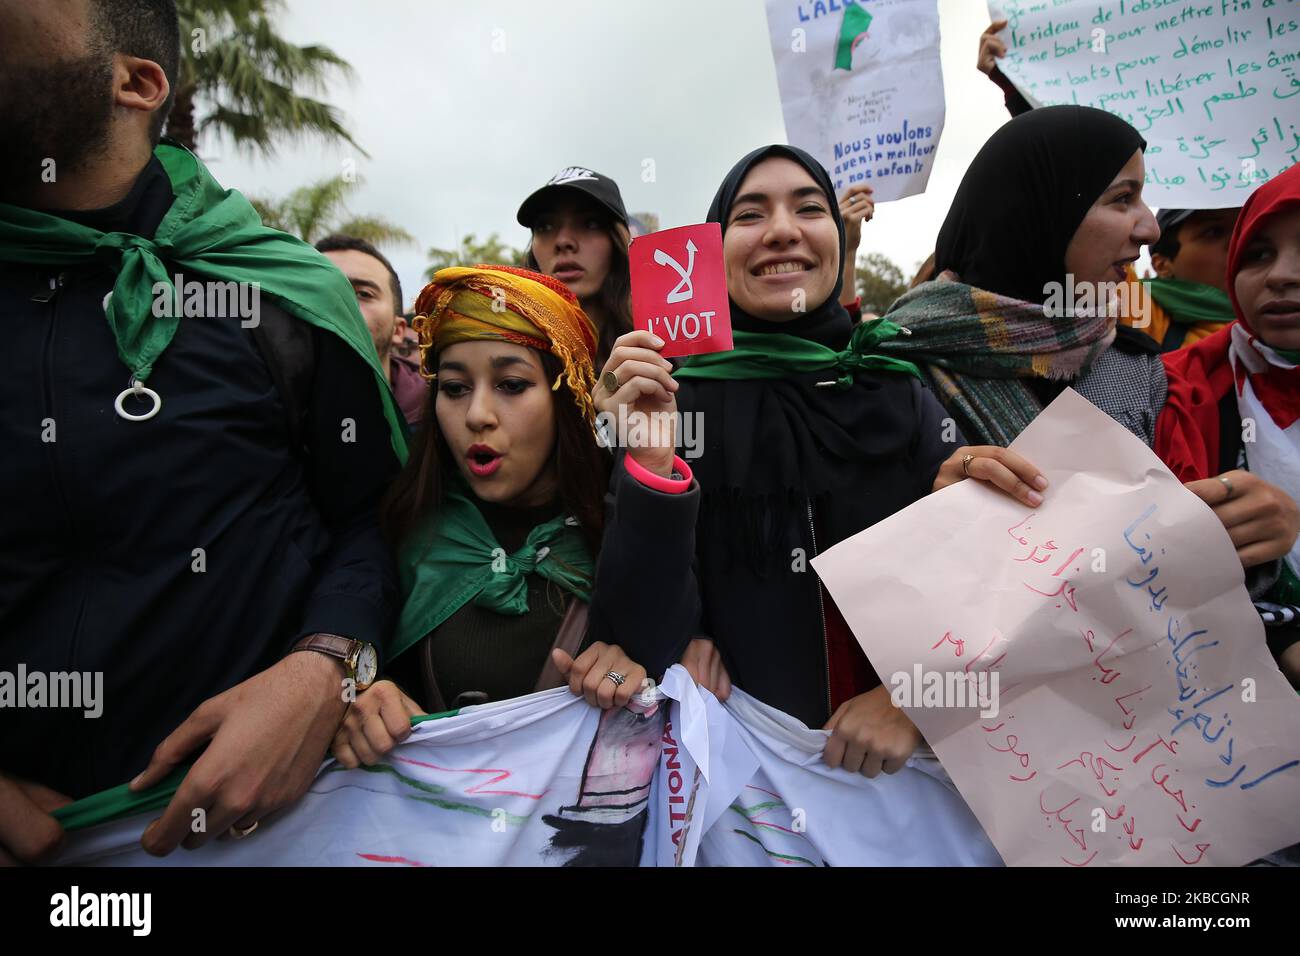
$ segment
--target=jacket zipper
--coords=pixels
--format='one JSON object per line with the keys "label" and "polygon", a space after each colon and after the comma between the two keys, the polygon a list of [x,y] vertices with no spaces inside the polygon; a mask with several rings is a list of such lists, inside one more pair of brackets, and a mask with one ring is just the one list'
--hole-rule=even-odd
{"label": "jacket zipper", "polygon": [[[829,660],[829,644],[820,579],[817,578],[816,585],[823,643],[824,659],[824,682],[826,707],[828,719],[831,715],[830,669]],[[818,553],[812,501],[808,499],[807,511],[813,552],[812,557],[816,557]]]}
{"label": "jacket zipper", "polygon": [[[46,416],[54,420],[56,429],[58,425],[57,412],[55,405],[55,352],[56,330],[60,309],[59,293],[65,287],[66,273],[61,271],[49,279],[49,290],[32,297],[32,301],[46,305],[49,310],[49,324],[45,343],[44,366],[44,395]],[[70,523],[72,519],[61,475],[61,468],[58,456],[56,441],[47,443],[47,459],[50,471],[50,481],[61,510]],[[84,588],[74,630],[68,650],[68,670],[77,670],[77,648],[84,605]],[[74,532],[71,539],[76,540],[77,536]]]}

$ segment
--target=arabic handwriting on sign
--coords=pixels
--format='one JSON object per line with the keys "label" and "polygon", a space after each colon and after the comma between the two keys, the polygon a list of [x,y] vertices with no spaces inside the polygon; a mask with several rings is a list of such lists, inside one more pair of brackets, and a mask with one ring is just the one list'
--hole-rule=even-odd
{"label": "arabic handwriting on sign", "polygon": [[1198,844],[1193,844],[1198,852],[1196,857],[1190,860],[1183,856],[1176,845],[1171,844],[1171,848],[1182,862],[1187,865],[1193,865],[1199,863],[1211,845],[1210,843]]}
{"label": "arabic handwriting on sign", "polygon": [[1082,851],[1087,852],[1085,831],[1082,827],[1072,830],[1069,825],[1073,822],[1072,817],[1065,817],[1061,815],[1082,798],[1076,797],[1057,810],[1050,810],[1042,804],[1045,791],[1040,791],[1040,809],[1048,819],[1055,817],[1061,824],[1066,833],[1078,846]]}
{"label": "arabic handwriting on sign", "polygon": [[1135,818],[1130,816],[1129,821],[1122,826],[1123,830],[1129,837],[1129,848],[1134,851],[1139,851],[1144,841],[1144,838],[1137,838],[1136,843],[1134,842],[1135,822]]}
{"label": "arabic handwriting on sign", "polygon": [[1178,740],[1166,741],[1162,736],[1158,734],[1155,741],[1135,755],[1132,760],[1133,764],[1139,763],[1142,758],[1153,749],[1158,746],[1164,746],[1167,751],[1172,755],[1177,755]]}
{"label": "arabic handwriting on sign", "polygon": [[[1000,753],[1012,753],[1018,760],[1022,769],[1028,769],[1031,758],[1026,747],[1024,752],[1015,749],[1021,745],[1018,736],[1014,734],[1007,734],[1004,739],[1007,744],[1005,748],[996,747],[986,738],[986,743],[992,749]],[[1034,770],[1027,776],[1020,777],[1013,774],[1008,774],[1008,778],[1015,782],[1026,782],[1033,779],[1038,771]],[[1007,724],[1004,719],[992,727],[981,725],[981,729],[988,733],[995,733]]]}
{"label": "arabic handwriting on sign", "polygon": [[[1007,533],[1018,541],[1022,545],[1028,545],[1028,539],[1024,537],[1018,536],[1015,532],[1031,518],[1035,516],[1033,512],[1019,523],[1007,529]],[[1032,529],[1032,526],[1025,528],[1026,532]]]}
{"label": "arabic handwriting on sign", "polygon": [[1285,67],[1282,72],[1287,75],[1289,79],[1289,85],[1285,88],[1289,91],[1282,94],[1276,86],[1273,91],[1273,96],[1278,99],[1287,99],[1300,93],[1300,78],[1297,77],[1293,68],[1289,67]]}
{"label": "arabic handwriting on sign", "polygon": [[[1296,759],[1280,765],[1253,779],[1239,785],[1240,790],[1251,789],[1275,775],[1300,766],[1300,759]],[[1232,776],[1225,780],[1218,781],[1207,778],[1206,785],[1217,788],[1225,788],[1234,783],[1247,769],[1244,763]]]}
{"label": "arabic handwriting on sign", "polygon": [[1218,732],[1212,736],[1208,733],[1208,729],[1214,718],[1210,715],[1205,713],[1196,714],[1183,718],[1184,710],[1180,708],[1167,708],[1168,712],[1178,720],[1171,731],[1171,735],[1177,734],[1182,727],[1189,723],[1194,724],[1197,729],[1201,731],[1202,738],[1208,743],[1216,743],[1227,727],[1231,725],[1231,720],[1224,713],[1226,724],[1220,728]]}
{"label": "arabic handwriting on sign", "polygon": [[[996,634],[990,640],[989,644],[978,654],[964,666],[964,673],[970,673],[975,664],[990,650],[1000,637],[1000,635]],[[1007,652],[1004,652],[990,662],[984,668],[985,671],[989,671],[993,668],[999,665],[1006,656]]]}
{"label": "arabic handwriting on sign", "polygon": [[1129,628],[1117,635],[1105,649],[1094,658],[1094,664],[1101,671],[1103,675],[1101,679],[1101,684],[1109,684],[1120,676],[1120,672],[1115,669],[1108,668],[1101,663],[1102,658],[1114,648],[1120,640],[1132,632],[1132,628]]}
{"label": "arabic handwriting on sign", "polygon": [[1115,698],[1115,702],[1120,708],[1125,717],[1123,724],[1124,730],[1132,730],[1136,717],[1136,712],[1123,703],[1127,698],[1142,694],[1146,691],[1151,689],[1152,685],[1147,685],[1146,687]]}
{"label": "arabic handwriting on sign", "polygon": [[1046,551],[1053,551],[1058,550],[1053,541],[1049,540],[1043,545],[1035,545],[1031,553],[1025,557],[1013,559],[1018,562],[1023,562],[1030,561],[1041,565],[1051,558],[1051,554],[1045,554],[1040,558],[1035,557],[1038,553],[1039,549],[1042,548]]}
{"label": "arabic handwriting on sign", "polygon": [[[1294,152],[1300,148],[1300,132],[1297,132],[1295,124],[1288,124],[1293,141],[1291,145],[1284,148],[1285,152]],[[1274,117],[1273,121],[1274,127],[1278,135],[1279,143],[1286,138],[1282,130],[1279,118]]]}
{"label": "arabic handwriting on sign", "polygon": [[[1147,550],[1143,547],[1135,544],[1133,540],[1133,534],[1139,527],[1157,511],[1157,504],[1152,504],[1124,530],[1123,535],[1130,548],[1142,559],[1142,564],[1146,564],[1149,558],[1145,557]],[[1144,533],[1145,540],[1150,542],[1151,538],[1149,533]]]}
{"label": "arabic handwriting on sign", "polygon": [[1028,769],[1030,757],[1027,751],[1023,753],[1015,749],[1019,744],[1019,740],[1017,736],[1013,734],[1008,734],[1005,739],[1008,745],[1005,749],[996,747],[986,739],[986,743],[992,749],[1001,753],[1011,753],[1018,758],[1022,769]]}
{"label": "arabic handwriting on sign", "polygon": [[[1026,588],[1045,597],[1063,597],[1064,601],[1070,606],[1071,610],[1077,612],[1078,608],[1076,597],[1076,589],[1067,578],[1054,592],[1043,592],[1027,583],[1023,583]],[[1060,603],[1055,607],[1062,607]]]}
{"label": "arabic handwriting on sign", "polygon": [[953,644],[956,648],[954,656],[959,657],[963,655],[965,641],[963,639],[953,638],[951,631],[949,631],[934,645],[932,646],[931,650],[935,650],[941,645],[946,642]]}
{"label": "arabic handwriting on sign", "polygon": [[1212,104],[1248,98],[1255,95],[1258,91],[1256,87],[1246,87],[1243,80],[1238,79],[1237,84],[1237,90],[1224,92],[1212,95],[1203,101],[1203,107],[1207,114],[1207,118],[1213,122],[1214,116],[1210,106]]}
{"label": "arabic handwriting on sign", "polygon": [[1169,790],[1167,783],[1171,776],[1168,772],[1158,779],[1156,775],[1159,770],[1167,765],[1158,762],[1151,770],[1151,780],[1158,786],[1178,804],[1185,814],[1189,809],[1182,789],[1175,791]]}
{"label": "arabic handwriting on sign", "polygon": [[[1103,783],[1107,770],[1122,773],[1124,769],[1111,763],[1103,757],[1084,751],[1076,758],[1057,767],[1060,770],[1077,763],[1086,770],[1092,773],[1100,788],[1106,797],[1114,797],[1118,791],[1118,787],[1111,789]],[[1112,779],[1114,783],[1119,783],[1119,777],[1115,775]]]}

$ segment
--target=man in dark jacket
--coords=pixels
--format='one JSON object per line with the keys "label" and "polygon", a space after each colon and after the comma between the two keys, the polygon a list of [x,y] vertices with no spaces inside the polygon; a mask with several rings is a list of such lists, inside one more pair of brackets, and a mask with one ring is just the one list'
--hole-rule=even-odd
{"label": "man in dark jacket", "polygon": [[[50,812],[58,805],[131,779],[142,790],[193,760],[170,805],[142,840],[150,853],[197,846],[224,832],[249,833],[260,818],[304,794],[357,686],[363,686],[394,615],[395,577],[376,524],[375,505],[404,452],[404,441],[348,284],[316,251],[262,227],[241,196],[221,190],[192,155],[176,146],[157,146],[177,68],[179,40],[174,0],[0,0],[0,134],[6,144],[0,178],[0,316],[6,338],[0,384],[0,699],[0,862],[37,859],[57,846],[62,831]],[[103,686],[90,707],[56,692],[79,686]]]}

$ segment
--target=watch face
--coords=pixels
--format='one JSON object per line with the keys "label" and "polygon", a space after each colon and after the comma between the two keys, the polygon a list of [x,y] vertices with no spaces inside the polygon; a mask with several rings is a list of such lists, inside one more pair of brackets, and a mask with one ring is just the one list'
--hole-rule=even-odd
{"label": "watch face", "polygon": [[356,670],[356,680],[358,687],[364,689],[374,682],[377,675],[377,652],[372,644],[364,644],[358,655]]}

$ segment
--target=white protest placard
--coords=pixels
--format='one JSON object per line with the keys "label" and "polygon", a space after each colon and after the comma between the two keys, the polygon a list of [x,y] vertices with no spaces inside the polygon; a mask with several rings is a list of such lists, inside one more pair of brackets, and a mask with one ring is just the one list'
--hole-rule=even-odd
{"label": "white protest placard", "polygon": [[936,0],[767,0],[767,15],[788,141],[814,155],[830,172],[837,194],[856,183],[872,186],[876,202],[902,198],[925,191],[944,123],[944,95],[939,53],[939,24]]}
{"label": "white protest placard", "polygon": [[1009,21],[1001,35],[1008,53],[998,66],[1033,105],[1077,104],[1104,109],[1130,122],[1147,140],[1145,200],[1158,208],[1228,208],[1242,205],[1250,191],[1300,161],[1300,13],[1300,2],[1289,0],[989,0],[990,17]]}
{"label": "white protest placard", "polygon": [[1013,865],[1240,865],[1300,839],[1300,699],[1273,662],[1229,538],[1210,508],[1184,488],[1142,442],[1069,389],[1026,429],[1011,447],[1039,466],[1051,483],[1041,507],[1033,510],[977,481],[959,482],[836,546],[812,562],[874,665],[933,748],[1006,862]]}

